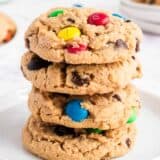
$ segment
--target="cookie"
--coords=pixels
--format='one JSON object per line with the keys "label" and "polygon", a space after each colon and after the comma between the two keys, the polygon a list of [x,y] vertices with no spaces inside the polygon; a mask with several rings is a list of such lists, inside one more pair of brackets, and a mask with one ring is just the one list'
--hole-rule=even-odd
{"label": "cookie", "polygon": [[32,51],[38,55],[43,59],[54,62],[64,62],[68,64],[94,64],[111,63],[119,61],[123,61],[127,59],[136,54],[139,50],[140,43],[142,38],[142,33],[140,29],[137,25],[121,16],[115,16],[118,14],[112,14],[106,11],[98,10],[94,9],[80,8],[54,8],[38,17],[31,25],[27,31],[25,35],[25,39],[27,48]]}
{"label": "cookie", "polygon": [[155,0],[155,4],[160,5],[160,0]]}
{"label": "cookie", "polygon": [[16,25],[12,19],[6,15],[0,12],[0,44],[5,43],[11,40],[14,36],[16,32]]}
{"label": "cookie", "polygon": [[155,4],[160,5],[160,0],[135,0],[135,1],[143,3],[151,4]]}
{"label": "cookie", "polygon": [[137,60],[133,57],[127,61],[110,64],[96,65],[69,65],[57,63],[53,63],[43,60],[36,55],[30,52],[23,55],[21,65],[22,71],[27,79],[32,82],[35,87],[40,89],[43,91],[63,93],[78,95],[89,94],[87,95],[92,95],[97,93],[101,94],[106,93],[113,91],[118,88],[124,88],[130,81],[132,79],[141,77],[141,67]]}
{"label": "cookie", "polygon": [[[134,86],[129,85],[124,89],[117,90],[113,93],[106,94],[102,95],[84,96],[74,96],[59,94],[44,92],[40,92],[40,90],[33,87],[33,88],[29,96],[28,104],[33,116],[43,121],[48,123],[62,125],[67,127],[76,128],[98,128],[104,130],[118,128],[126,124],[131,115],[134,107],[137,113],[140,107],[140,103],[139,96]],[[89,113],[88,117],[79,121],[73,116],[78,116],[83,113],[83,109],[81,112],[81,108],[85,109]],[[71,104],[73,108],[72,110],[75,110],[74,114],[69,115],[65,112],[69,104]],[[77,105],[73,104],[73,100],[75,103],[78,99],[80,102],[80,108],[76,109]]]}
{"label": "cookie", "polygon": [[136,135],[136,129],[134,124],[124,126],[118,129],[105,131],[101,133],[91,133],[86,130],[82,129],[76,129],[68,128],[61,126],[52,125],[48,125],[31,117],[25,127],[23,131],[23,143],[25,148],[32,153],[38,156],[47,160],[104,160],[112,158],[119,157],[125,155],[129,151],[130,151],[134,144]]}

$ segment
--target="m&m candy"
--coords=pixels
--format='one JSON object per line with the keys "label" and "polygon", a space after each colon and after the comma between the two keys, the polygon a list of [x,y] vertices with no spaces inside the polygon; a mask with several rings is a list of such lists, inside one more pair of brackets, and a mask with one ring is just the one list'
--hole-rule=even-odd
{"label": "m&m candy", "polygon": [[97,25],[97,26],[100,25],[105,25],[109,23],[109,16],[107,14],[99,12],[98,12],[91,14],[88,18],[88,24]]}
{"label": "m&m candy", "polygon": [[85,51],[87,48],[87,46],[83,44],[78,44],[77,46],[69,45],[67,47],[67,51],[70,53],[74,54],[78,53],[82,51]]}
{"label": "m&m candy", "polygon": [[113,13],[112,16],[120,18],[126,20],[124,19],[126,18],[121,15],[117,13]]}
{"label": "m&m candy", "polygon": [[132,107],[132,110],[131,115],[128,120],[127,123],[129,124],[135,122],[137,118],[137,112],[135,107]]}
{"label": "m&m candy", "polygon": [[79,37],[81,34],[80,30],[76,27],[67,27],[59,31],[58,36],[60,39],[66,40],[70,40],[76,38],[74,37]]}
{"label": "m&m candy", "polygon": [[80,3],[76,3],[72,5],[74,6],[72,7],[82,8],[83,6],[84,5]]}
{"label": "m&m candy", "polygon": [[97,128],[89,128],[87,129],[86,129],[89,134],[93,133],[102,134],[104,131]]}
{"label": "m&m candy", "polygon": [[89,115],[89,114],[88,110],[87,110],[81,106],[81,103],[82,101],[78,99],[74,99],[74,100],[69,101],[66,106],[65,109],[65,114],[69,116],[73,121],[80,122],[86,120]]}
{"label": "m&m candy", "polygon": [[62,10],[56,10],[52,12],[51,12],[48,17],[57,17],[59,15],[64,13],[64,11]]}

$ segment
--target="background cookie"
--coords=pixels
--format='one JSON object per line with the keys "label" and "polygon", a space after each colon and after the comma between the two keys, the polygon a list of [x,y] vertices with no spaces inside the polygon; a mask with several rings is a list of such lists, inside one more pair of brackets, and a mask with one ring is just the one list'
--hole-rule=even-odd
{"label": "background cookie", "polygon": [[24,75],[28,80],[32,82],[35,87],[40,89],[43,91],[55,92],[62,93],[66,93],[70,94],[79,95],[87,94],[92,95],[97,93],[101,94],[106,93],[113,91],[118,88],[124,88],[132,79],[141,77],[141,67],[138,61],[133,57],[127,61],[110,64],[96,65],[69,65],[53,63],[43,60],[33,54],[33,53],[29,52],[22,57],[22,63],[21,61],[22,69]]}
{"label": "background cookie", "polygon": [[0,44],[3,43],[5,43],[11,40],[14,36],[16,32],[16,26],[14,22],[11,18],[4,14],[0,12]]}
{"label": "background cookie", "polygon": [[121,16],[117,14],[112,14],[108,12],[99,10],[82,8],[55,8],[42,15],[33,22],[27,31],[25,36],[26,44],[27,48],[32,51],[38,55],[43,59],[54,62],[63,62],[71,64],[96,64],[109,63],[126,60],[135,54],[139,49],[140,42],[142,38],[142,34],[140,29],[137,25]]}
{"label": "background cookie", "polygon": [[135,1],[143,3],[153,4],[157,4],[160,5],[160,0],[135,0]]}
{"label": "background cookie", "polygon": [[156,4],[160,5],[160,0],[155,0],[155,4]]}
{"label": "background cookie", "polygon": [[[37,89],[33,87],[33,88],[29,96],[28,104],[33,116],[45,122],[54,124],[63,125],[67,127],[76,128],[98,128],[104,130],[118,128],[126,124],[128,120],[132,115],[135,109],[137,115],[140,105],[139,95],[134,87],[129,85],[124,89],[118,90],[113,93],[103,95],[85,96],[74,96],[59,94],[54,94],[45,92],[41,92]],[[66,111],[70,106],[72,111],[66,112]],[[84,110],[89,113],[86,115],[84,112]],[[132,123],[136,119],[133,119]]]}
{"label": "background cookie", "polygon": [[38,156],[48,160],[103,160],[121,156],[125,154],[133,147],[136,133],[136,129],[134,125],[127,125],[118,129],[106,131],[98,134],[96,133],[87,133],[83,130],[77,130],[60,126],[50,126],[39,121],[38,121],[31,117],[25,127],[23,133],[23,143],[26,149],[27,149],[34,154],[38,155]]}

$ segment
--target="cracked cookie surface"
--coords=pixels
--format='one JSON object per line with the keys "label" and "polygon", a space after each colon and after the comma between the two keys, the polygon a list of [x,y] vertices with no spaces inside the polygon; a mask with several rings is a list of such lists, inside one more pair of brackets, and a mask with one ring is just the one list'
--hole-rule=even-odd
{"label": "cracked cookie surface", "polygon": [[[33,116],[47,123],[62,125],[67,127],[76,128],[98,128],[104,130],[118,128],[126,124],[132,112],[132,107],[135,107],[137,113],[140,107],[140,99],[138,94],[134,86],[129,85],[124,89],[122,89],[118,90],[113,93],[106,94],[102,95],[84,96],[74,96],[59,94],[45,92],[41,92],[40,90],[33,87],[31,92],[29,96],[28,104]],[[81,102],[81,106],[86,109],[89,113],[89,117],[83,121],[81,122],[76,122],[74,121],[68,116],[64,113],[65,108],[67,103],[75,99],[79,99],[83,102]]]}
{"label": "cracked cookie surface", "polygon": [[83,94],[91,95],[99,93],[100,94],[108,93],[113,91],[119,88],[124,88],[132,79],[136,78],[140,78],[142,74],[141,71],[141,67],[139,63],[135,57],[130,59],[123,62],[119,62],[111,64],[93,65],[69,65],[57,63],[53,63],[45,61],[40,58],[31,52],[27,52],[27,53],[23,55],[21,63],[21,68],[24,75],[35,87],[43,91],[62,93],[72,94],[77,95],[85,95]]}
{"label": "cracked cookie surface", "polygon": [[[127,59],[136,54],[139,49],[139,45],[141,41],[142,37],[142,33],[139,27],[134,23],[129,20],[124,20],[123,18],[115,17],[110,12],[100,10],[83,8],[55,8],[43,14],[34,21],[28,29],[25,35],[26,45],[28,49],[32,51],[38,55],[43,59],[54,62],[64,62],[70,64],[94,64],[111,63],[119,61],[123,61]],[[66,41],[58,37],[59,32],[66,27],[75,27],[79,30],[81,35],[72,39]],[[109,17],[109,22],[105,25],[98,25],[88,24],[87,20],[89,16],[98,12],[105,14]],[[70,50],[67,49],[68,46],[73,46],[73,48],[78,48],[80,44],[86,47],[76,54],[70,53]],[[48,16],[53,12],[58,10],[63,10],[64,13],[54,17]]]}
{"label": "cracked cookie surface", "polygon": [[38,156],[47,160],[104,160],[121,156],[125,155],[129,151],[130,151],[133,146],[135,141],[136,131],[134,124],[124,126],[118,129],[105,131],[101,134],[93,133],[89,134],[82,130],[67,128],[62,127],[53,125],[51,126],[46,124],[31,117],[27,123],[23,131],[23,143],[25,148],[32,153]]}

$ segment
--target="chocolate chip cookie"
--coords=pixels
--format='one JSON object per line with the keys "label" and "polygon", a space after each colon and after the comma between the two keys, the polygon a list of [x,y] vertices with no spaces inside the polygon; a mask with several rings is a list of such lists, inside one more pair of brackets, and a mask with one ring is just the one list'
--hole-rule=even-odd
{"label": "chocolate chip cookie", "polygon": [[86,129],[76,129],[64,127],[63,126],[51,125],[44,123],[31,117],[27,123],[24,129],[23,134],[23,143],[25,148],[32,153],[38,156],[47,160],[104,160],[122,156],[126,154],[133,146],[135,141],[136,131],[134,124],[126,125],[118,129],[113,130],[103,131],[99,133],[92,132]]}
{"label": "chocolate chip cookie", "polygon": [[134,0],[137,2],[143,3],[152,4],[160,5],[160,0]]}
{"label": "chocolate chip cookie", "polygon": [[31,25],[27,31],[25,35],[25,39],[27,48],[32,51],[38,55],[43,59],[54,62],[64,62],[68,64],[93,64],[111,63],[119,61],[123,61],[135,55],[139,50],[140,43],[142,38],[142,33],[140,29],[136,24],[129,20],[120,16],[114,16],[116,15],[109,12],[100,10],[83,8],[54,8],[43,14],[34,21]]}
{"label": "chocolate chip cookie", "polygon": [[88,95],[92,95],[97,93],[102,94],[111,92],[118,88],[124,88],[132,79],[141,77],[141,67],[139,63],[135,57],[129,59],[123,62],[119,62],[110,64],[94,65],[96,64],[88,65],[69,65],[58,63],[53,63],[43,60],[32,52],[28,52],[23,55],[21,64],[24,75],[28,80],[32,82],[35,87],[43,91],[62,93],[72,94],[77,95],[82,95],[86,94]]}
{"label": "chocolate chip cookie", "polygon": [[0,44],[5,43],[11,40],[14,36],[16,32],[16,25],[15,23],[11,18],[4,14],[0,12]]}
{"label": "chocolate chip cookie", "polygon": [[[75,128],[98,128],[104,130],[118,128],[126,124],[128,120],[132,113],[133,107],[138,112],[140,105],[140,101],[139,96],[134,86],[128,85],[125,89],[121,89],[111,93],[102,95],[86,96],[75,96],[59,94],[54,93],[42,92],[39,89],[33,88],[29,96],[28,104],[33,116],[43,121],[43,122],[61,125],[68,127]],[[76,121],[72,115],[68,115],[65,112],[68,103],[69,104],[74,100],[81,100],[80,104],[82,108],[88,111],[88,117],[79,122]],[[78,116],[81,112],[78,108],[77,112],[74,112],[74,116]],[[76,105],[72,104],[74,110]]]}

